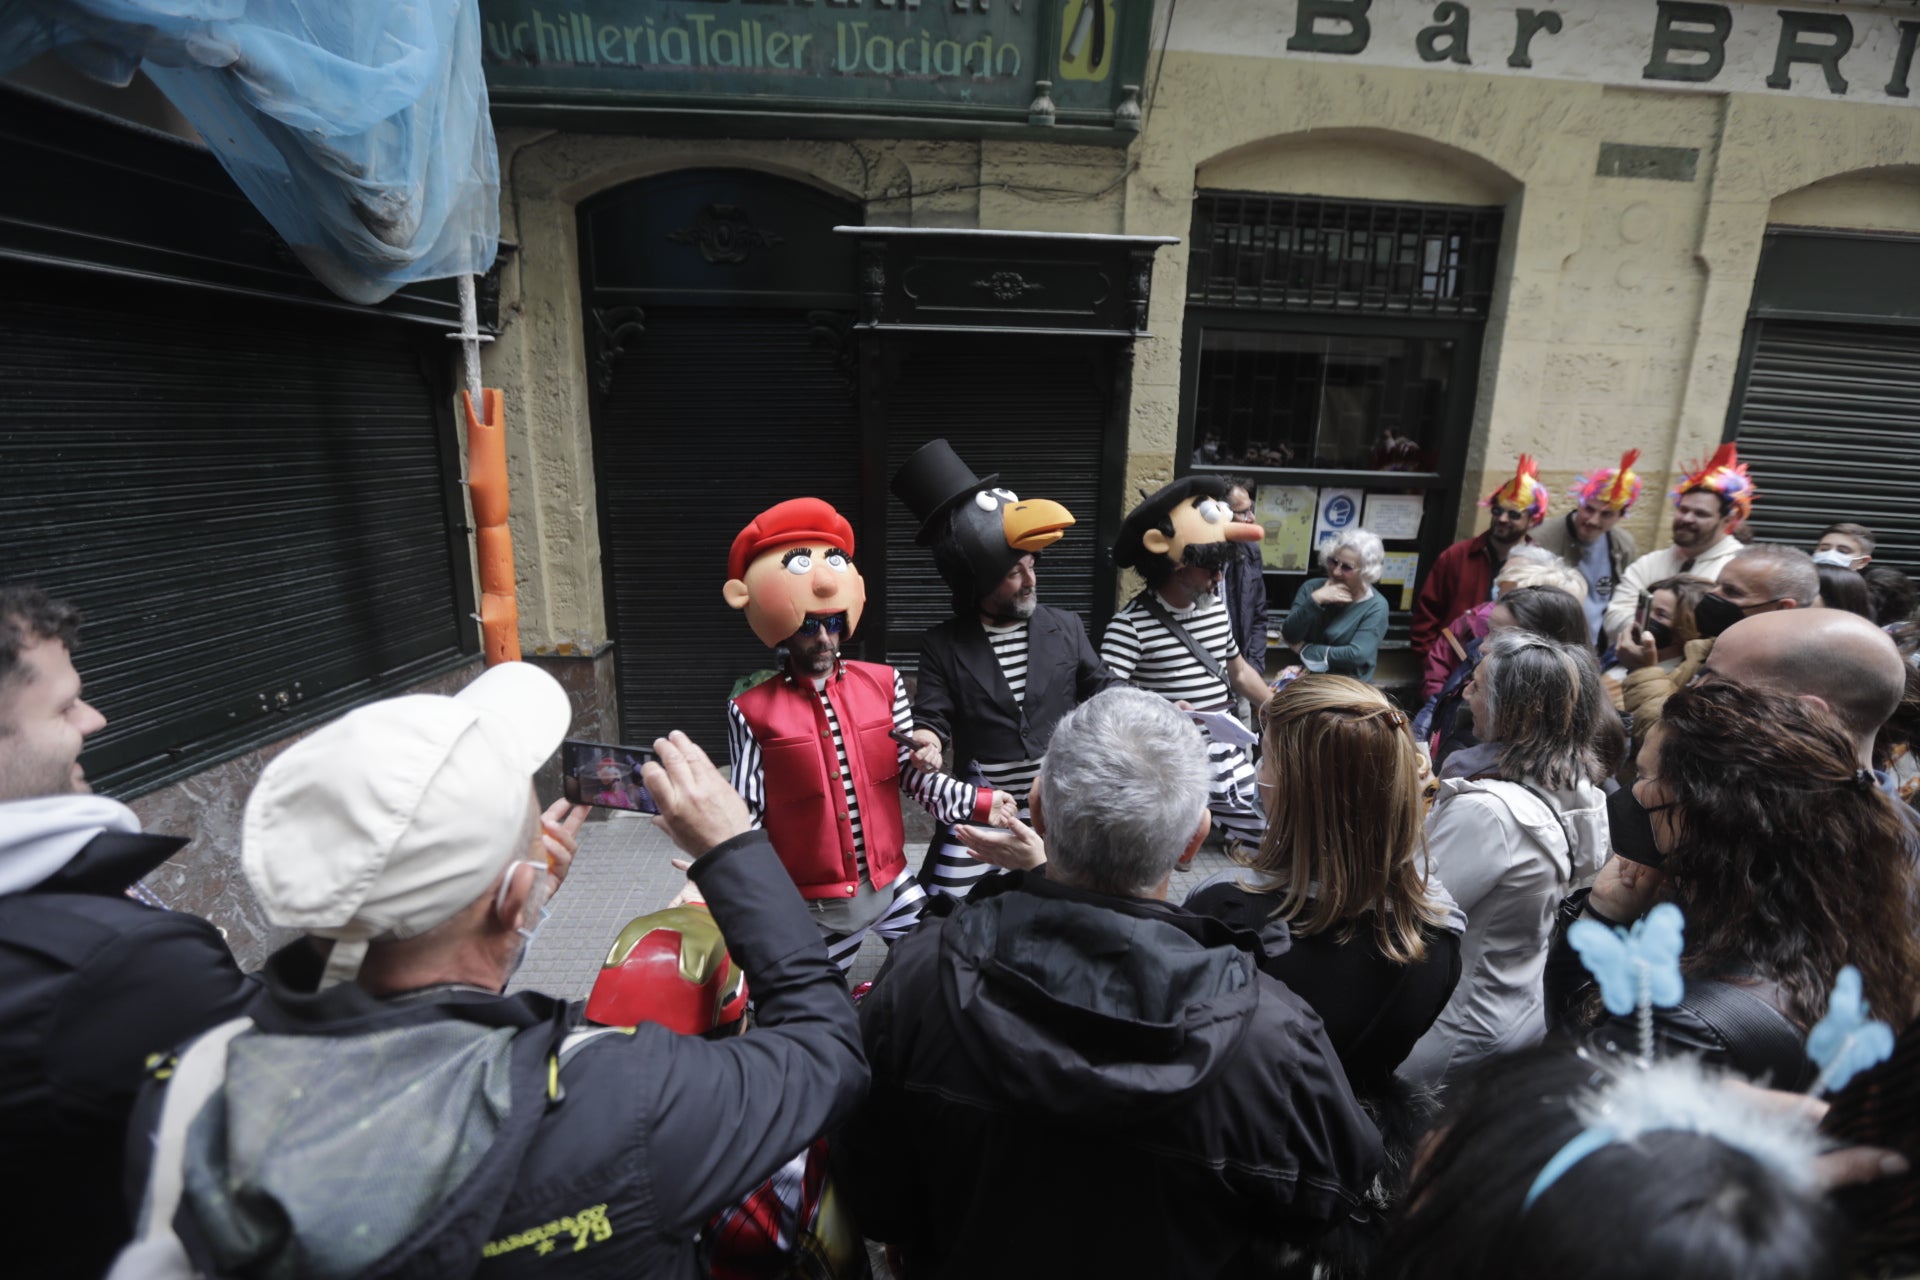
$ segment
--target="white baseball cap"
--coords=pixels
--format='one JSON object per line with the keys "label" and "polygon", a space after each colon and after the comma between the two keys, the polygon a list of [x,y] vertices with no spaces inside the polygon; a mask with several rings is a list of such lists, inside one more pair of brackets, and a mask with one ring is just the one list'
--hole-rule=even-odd
{"label": "white baseball cap", "polygon": [[414,937],[446,921],[485,893],[511,861],[528,855],[523,843],[532,774],[556,752],[572,721],[568,697],[550,674],[515,661],[490,667],[456,696],[410,695],[361,706],[295,744],[267,765],[249,798],[244,817],[241,862],[250,886],[271,922],[337,941],[327,969],[329,982],[354,977],[369,941]]}

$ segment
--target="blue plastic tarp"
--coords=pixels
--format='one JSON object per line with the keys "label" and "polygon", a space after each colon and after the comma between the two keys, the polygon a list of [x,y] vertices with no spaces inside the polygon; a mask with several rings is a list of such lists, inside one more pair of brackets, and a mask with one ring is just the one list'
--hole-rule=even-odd
{"label": "blue plastic tarp", "polygon": [[107,83],[125,85],[140,68],[180,110],[242,189],[314,274],[336,293],[358,303],[376,303],[406,283],[488,271],[497,253],[499,173],[481,64],[476,0],[0,0],[0,74],[52,49],[80,70]]}

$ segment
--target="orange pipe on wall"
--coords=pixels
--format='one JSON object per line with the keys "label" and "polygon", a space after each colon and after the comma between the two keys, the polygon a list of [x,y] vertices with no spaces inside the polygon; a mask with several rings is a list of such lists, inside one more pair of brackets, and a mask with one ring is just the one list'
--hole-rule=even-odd
{"label": "orange pipe on wall", "polygon": [[482,415],[477,419],[469,393],[461,391],[467,426],[469,493],[474,519],[481,591],[480,620],[486,665],[520,660],[516,588],[511,538],[507,522],[509,509],[502,391],[490,388],[482,390]]}

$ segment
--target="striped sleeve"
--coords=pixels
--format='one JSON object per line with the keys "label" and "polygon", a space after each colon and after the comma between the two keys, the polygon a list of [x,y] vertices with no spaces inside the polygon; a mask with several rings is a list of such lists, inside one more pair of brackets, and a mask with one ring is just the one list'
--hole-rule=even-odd
{"label": "striped sleeve", "polygon": [[[973,785],[944,773],[926,773],[910,763],[911,749],[899,746],[900,788],[915,799],[937,822],[948,824],[972,822],[976,817],[981,791]],[[896,729],[909,735],[913,727],[912,711],[902,676],[896,670],[893,719]]]}
{"label": "striped sleeve", "polygon": [[1141,656],[1141,644],[1129,610],[1123,609],[1113,616],[1102,638],[1100,653],[1102,661],[1113,675],[1124,681],[1131,681]]}
{"label": "striped sleeve", "polygon": [[760,747],[737,703],[730,701],[728,705],[729,741],[731,760],[731,781],[734,788],[748,805],[752,828],[763,827],[765,799],[763,764]]}

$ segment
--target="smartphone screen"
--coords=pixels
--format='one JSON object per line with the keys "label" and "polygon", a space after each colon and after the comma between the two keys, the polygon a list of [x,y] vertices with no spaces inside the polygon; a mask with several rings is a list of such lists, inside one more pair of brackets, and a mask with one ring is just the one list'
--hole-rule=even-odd
{"label": "smartphone screen", "polygon": [[1633,632],[1637,643],[1638,636],[1646,630],[1646,625],[1650,614],[1651,596],[1649,592],[1643,590],[1639,593],[1636,608],[1633,627]]}
{"label": "smartphone screen", "polygon": [[641,778],[642,765],[654,758],[651,749],[566,739],[562,745],[563,788],[566,799],[571,803],[623,809],[656,815],[659,810]]}

